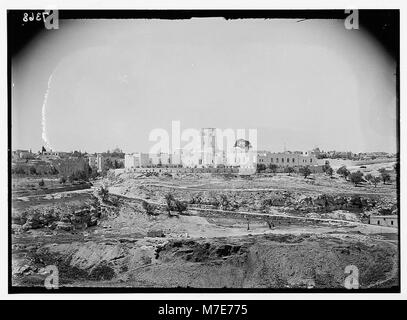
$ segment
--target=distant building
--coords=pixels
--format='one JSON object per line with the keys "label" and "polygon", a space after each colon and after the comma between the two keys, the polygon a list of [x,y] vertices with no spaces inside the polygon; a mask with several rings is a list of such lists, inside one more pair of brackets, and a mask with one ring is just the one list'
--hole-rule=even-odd
{"label": "distant building", "polygon": [[20,149],[13,151],[12,155],[14,159],[32,159],[34,158],[34,154],[30,151],[32,150],[23,150]]}
{"label": "distant building", "polygon": [[171,165],[171,155],[167,153],[158,153],[156,154],[149,154],[149,158],[151,165],[156,166],[164,166]]}
{"label": "distant building", "polygon": [[371,215],[369,218],[369,223],[373,225],[387,226],[390,227],[398,227],[398,216],[396,215],[386,215],[382,216],[376,215]]}
{"label": "distant building", "polygon": [[217,128],[202,128],[200,135],[200,146],[195,148],[185,149],[180,148],[173,150],[172,154],[164,153],[151,154],[139,153],[125,154],[125,169],[154,166],[180,166],[188,168],[208,168],[231,167],[236,167],[243,172],[255,172],[257,163],[262,163],[266,165],[275,164],[278,166],[303,166],[308,165],[312,166],[317,165],[317,160],[314,154],[310,151],[302,152],[304,151],[277,153],[272,153],[267,151],[257,152],[249,141],[244,139],[237,139],[233,145],[229,145],[224,149],[219,149],[217,138]]}
{"label": "distant building", "polygon": [[97,160],[97,156],[91,155],[89,155],[88,158],[88,163],[91,168],[97,168],[98,166]]}
{"label": "distant building", "polygon": [[248,174],[249,173],[255,173],[256,169],[256,163],[257,153],[253,152],[251,143],[247,140],[242,139],[238,139],[234,145],[234,154],[231,162],[229,162],[232,166],[236,166],[240,168],[239,172]]}
{"label": "distant building", "polygon": [[104,169],[104,158],[101,154],[97,154],[96,159],[97,166],[97,170],[98,172],[102,172]]}
{"label": "distant building", "polygon": [[257,163],[266,165],[267,166],[273,164],[279,166],[296,166],[317,165],[317,158],[310,152],[304,152],[303,154],[295,153],[288,152],[274,153],[267,151],[259,151],[257,154]]}
{"label": "distant building", "polygon": [[124,166],[127,169],[142,167],[146,167],[150,165],[151,165],[149,154],[137,152],[138,153],[126,154],[125,153]]}
{"label": "distant building", "polygon": [[205,167],[215,167],[216,165],[215,161],[216,159],[216,129],[214,128],[205,128],[201,129],[201,150],[202,154],[200,163],[197,163]]}

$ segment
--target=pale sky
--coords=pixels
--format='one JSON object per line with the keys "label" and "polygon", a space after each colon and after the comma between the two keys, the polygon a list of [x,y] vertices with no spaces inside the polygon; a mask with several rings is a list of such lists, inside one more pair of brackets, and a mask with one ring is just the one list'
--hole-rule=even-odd
{"label": "pale sky", "polygon": [[59,151],[81,150],[91,152],[101,152],[118,146],[126,152],[148,151],[152,144],[148,139],[149,133],[156,128],[170,129],[172,120],[181,120],[181,129],[209,127],[258,129],[258,149],[274,151],[291,150],[309,150],[316,146],[324,150],[377,151],[396,152],[396,65],[364,30],[346,30],[342,20],[275,20],[256,19],[226,20],[219,18],[202,18],[189,20],[84,20],[60,21],[60,29],[43,31],[12,63],[13,92],[12,99],[12,147],[37,151],[42,146],[42,109],[49,79],[52,73],[46,107],[46,134],[53,149]]}

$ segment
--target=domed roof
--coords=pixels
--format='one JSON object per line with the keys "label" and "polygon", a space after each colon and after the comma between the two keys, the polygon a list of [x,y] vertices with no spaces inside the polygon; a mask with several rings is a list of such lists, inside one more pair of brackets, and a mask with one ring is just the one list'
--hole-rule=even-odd
{"label": "domed roof", "polygon": [[249,141],[244,139],[240,139],[236,140],[234,147],[236,148],[236,147],[247,150],[251,148],[252,147]]}

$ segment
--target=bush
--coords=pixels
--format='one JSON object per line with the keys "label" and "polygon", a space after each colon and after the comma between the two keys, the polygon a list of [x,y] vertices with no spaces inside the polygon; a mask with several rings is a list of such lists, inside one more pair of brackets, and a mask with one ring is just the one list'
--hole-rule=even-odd
{"label": "bush", "polygon": [[373,177],[370,173],[366,175],[365,178],[366,181],[372,182],[373,178]]}
{"label": "bush", "polygon": [[275,164],[269,164],[268,168],[272,173],[276,173],[277,171],[278,166]]}
{"label": "bush", "polygon": [[98,192],[99,196],[101,196],[102,200],[105,201],[107,200],[109,193],[108,189],[106,187],[102,186],[101,187]]}
{"label": "bush", "polygon": [[142,204],[143,209],[145,210],[148,215],[156,215],[155,211],[156,209],[156,207],[152,204],[148,203],[147,201],[143,201]]}
{"label": "bush", "polygon": [[261,163],[258,163],[257,166],[257,172],[262,172],[266,170],[266,165]]}
{"label": "bush", "polygon": [[38,184],[40,185],[38,186],[42,186],[41,187],[45,185],[45,183],[43,179],[41,179]]}
{"label": "bush", "polygon": [[175,201],[175,202],[175,206],[176,212],[177,210],[180,215],[182,215],[187,209],[187,207],[186,203],[182,202],[178,200]]}
{"label": "bush", "polygon": [[170,215],[171,211],[176,211],[180,214],[184,214],[182,213],[187,210],[187,204],[178,200],[174,199],[174,196],[170,193],[169,193],[165,195],[165,199],[167,204],[167,210]]}
{"label": "bush", "polygon": [[381,172],[381,178],[383,182],[383,184],[386,184],[386,182],[390,181],[391,178],[389,173],[384,171],[385,172]]}
{"label": "bush", "polygon": [[333,173],[333,171],[332,167],[328,166],[330,167],[326,168],[325,173],[328,175],[332,177]]}
{"label": "bush", "polygon": [[309,167],[309,166],[304,166],[306,167],[300,167],[299,172],[305,177],[303,178],[307,178],[311,173],[311,171]]}
{"label": "bush", "polygon": [[377,184],[381,181],[381,178],[376,176],[375,178],[374,176],[371,180],[371,181],[374,185],[376,188]]}
{"label": "bush", "polygon": [[18,165],[13,169],[13,173],[16,174],[25,174],[26,172],[23,166]]}
{"label": "bush", "polygon": [[67,179],[65,178],[67,177],[63,176],[59,179],[59,181],[61,184],[65,184]]}
{"label": "bush", "polygon": [[285,168],[285,172],[289,174],[290,176],[291,174],[291,173],[295,172],[294,168],[290,166],[289,166]]}

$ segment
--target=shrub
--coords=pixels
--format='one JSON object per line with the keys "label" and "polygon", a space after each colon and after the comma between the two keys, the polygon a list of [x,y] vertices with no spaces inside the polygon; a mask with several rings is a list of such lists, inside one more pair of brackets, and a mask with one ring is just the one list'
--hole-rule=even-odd
{"label": "shrub", "polygon": [[67,177],[63,176],[59,179],[59,181],[61,184],[65,184],[67,179],[65,178]]}
{"label": "shrub", "polygon": [[42,186],[41,187],[45,185],[45,183],[43,179],[41,179],[38,184],[40,185],[38,186]]}

